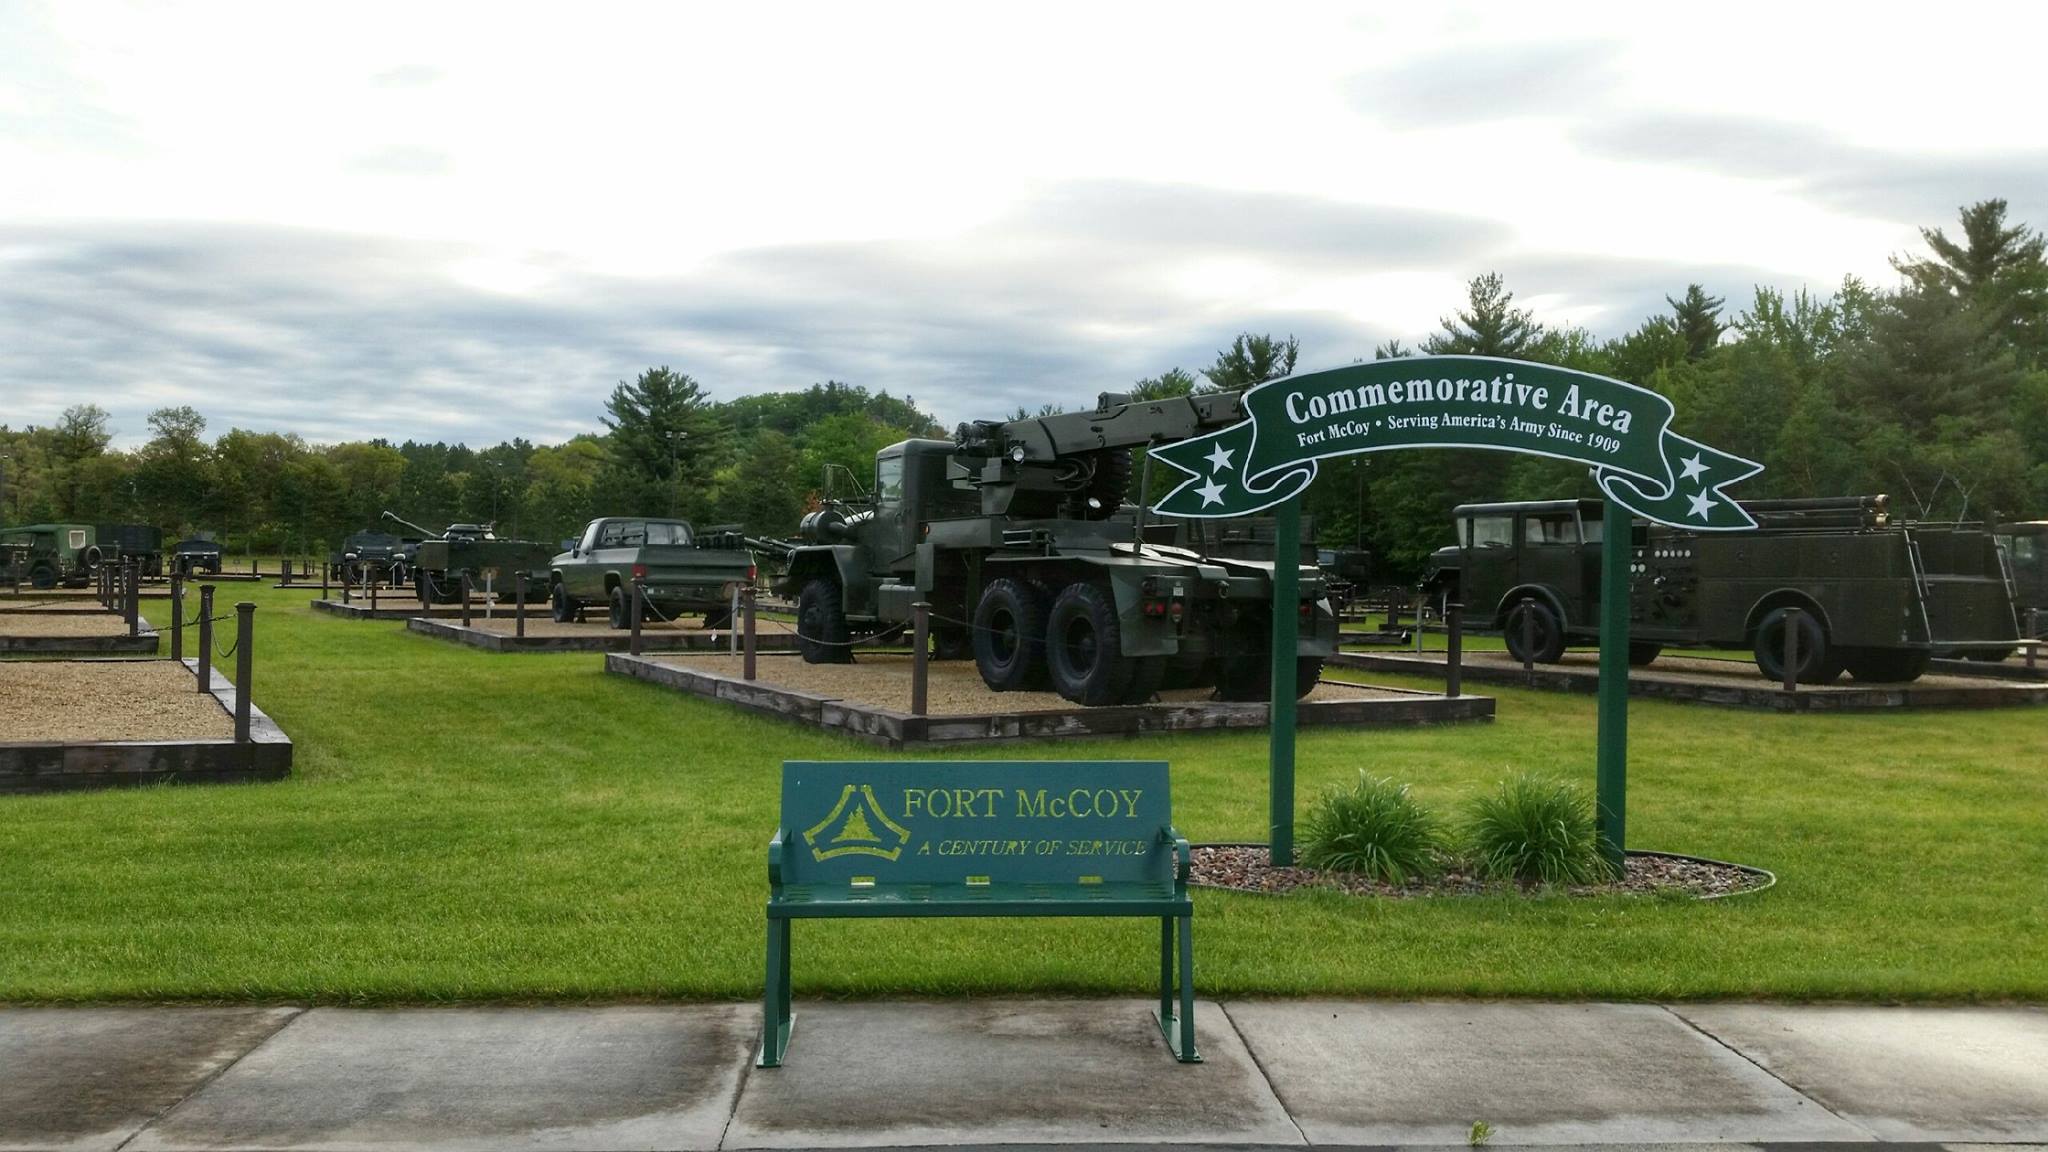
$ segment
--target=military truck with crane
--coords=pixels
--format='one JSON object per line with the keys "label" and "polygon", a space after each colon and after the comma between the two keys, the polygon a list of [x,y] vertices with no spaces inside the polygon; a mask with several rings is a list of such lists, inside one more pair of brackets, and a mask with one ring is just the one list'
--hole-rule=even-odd
{"label": "military truck with crane", "polygon": [[873,490],[835,499],[828,485],[824,506],[807,515],[776,590],[797,603],[799,649],[808,663],[851,662],[861,641],[902,635],[918,602],[929,603],[936,654],[942,658],[973,655],[984,683],[995,692],[1051,688],[1080,705],[1144,703],[1162,686],[1212,686],[1223,700],[1263,700],[1270,697],[1272,612],[1299,614],[1298,691],[1312,691],[1338,630],[1319,569],[1301,564],[1300,599],[1292,605],[1273,604],[1274,560],[1211,556],[1172,543],[1186,535],[1176,524],[1146,524],[1146,508],[1127,505],[1133,450],[1173,442],[1239,422],[1245,416],[1238,393],[1226,392],[1143,401],[1105,392],[1091,411],[960,425],[953,439],[906,439],[877,453]]}
{"label": "military truck with crane", "polygon": [[[1743,501],[1759,527],[1743,532],[1701,532],[1636,522],[1631,538],[1630,663],[1649,664],[1667,644],[1748,649],[1765,678],[1783,679],[1785,631],[1796,619],[1795,676],[1804,683],[1831,683],[1845,671],[1861,681],[1894,682],[1917,680],[1936,651],[2009,651],[2017,638],[2011,593],[1990,533],[1978,525],[1895,522],[1881,496]],[[1603,509],[1597,499],[1462,505],[1453,511],[1457,542],[1432,554],[1423,588],[1435,603],[1461,601],[1476,627],[1500,629],[1515,660],[1556,663],[1570,646],[1598,643]]]}

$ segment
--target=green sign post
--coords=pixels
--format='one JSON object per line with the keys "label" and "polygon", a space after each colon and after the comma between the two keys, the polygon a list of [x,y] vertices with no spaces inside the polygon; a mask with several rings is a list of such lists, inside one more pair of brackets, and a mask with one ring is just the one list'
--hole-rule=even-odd
{"label": "green sign post", "polygon": [[1155,506],[1160,516],[1230,518],[1273,508],[1277,517],[1272,650],[1271,851],[1274,864],[1292,864],[1295,658],[1298,620],[1282,607],[1298,599],[1298,574],[1299,500],[1324,459],[1397,449],[1480,448],[1584,463],[1608,500],[1604,517],[1597,783],[1600,831],[1617,870],[1625,850],[1626,694],[1631,516],[1696,530],[1733,531],[1755,527],[1753,519],[1723,489],[1760,471],[1761,466],[1672,432],[1673,407],[1665,397],[1623,381],[1546,365],[1487,357],[1439,356],[1377,361],[1269,381],[1244,393],[1246,419],[1222,430],[1150,450],[1185,478]]}

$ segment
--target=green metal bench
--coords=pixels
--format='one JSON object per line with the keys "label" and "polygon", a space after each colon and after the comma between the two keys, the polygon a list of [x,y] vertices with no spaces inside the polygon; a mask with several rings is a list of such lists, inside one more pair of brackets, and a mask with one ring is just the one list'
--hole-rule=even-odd
{"label": "green metal bench", "polygon": [[1193,1010],[1192,903],[1187,891],[1189,844],[1172,827],[1166,762],[784,762],[780,826],[770,844],[763,1030],[757,1065],[780,1066],[791,1034],[790,922],[799,919],[902,917],[1159,917],[1160,924],[1159,1026],[1177,1060],[1197,1063]]}

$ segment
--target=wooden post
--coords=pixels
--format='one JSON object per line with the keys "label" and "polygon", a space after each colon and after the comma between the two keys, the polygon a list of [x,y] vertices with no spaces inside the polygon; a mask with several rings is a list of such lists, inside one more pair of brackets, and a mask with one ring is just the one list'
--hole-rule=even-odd
{"label": "wooden post", "polygon": [[1462,695],[1462,603],[1448,601],[1445,606],[1445,619],[1447,634],[1446,697],[1456,698]]}
{"label": "wooden post", "polygon": [[207,694],[210,688],[211,664],[213,645],[213,603],[215,590],[213,585],[201,585],[199,624],[199,648],[197,668],[198,693]]}
{"label": "wooden post", "polygon": [[1418,656],[1423,654],[1425,647],[1425,598],[1418,592],[1415,601],[1415,651]]}
{"label": "wooden post", "polygon": [[750,682],[756,678],[756,591],[751,585],[744,591],[743,608],[743,627],[744,631],[743,660],[743,679]]}
{"label": "wooden post", "polygon": [[253,655],[252,649],[253,633],[253,615],[257,606],[252,602],[237,603],[237,622],[235,732],[235,743],[247,745],[250,741],[250,722]]}
{"label": "wooden post", "polygon": [[374,620],[378,608],[379,588],[381,581],[366,578],[369,591],[370,609],[371,615]]}
{"label": "wooden post", "polygon": [[912,605],[913,615],[911,714],[919,717],[928,715],[929,616],[930,606],[928,602],[920,600]]}
{"label": "wooden post", "polygon": [[184,580],[182,575],[174,571],[171,577],[170,586],[171,597],[170,604],[173,616],[171,638],[171,659],[175,662],[181,662],[183,657],[183,626]]}
{"label": "wooden post", "polygon": [[281,572],[280,583],[289,584],[292,580],[292,562],[290,558],[284,558],[281,562]]}
{"label": "wooden post", "polygon": [[1535,624],[1533,609],[1535,603],[1532,597],[1525,596],[1520,599],[1522,610],[1521,625],[1520,629],[1524,652],[1523,663],[1525,674],[1533,683]]}
{"label": "wooden post", "polygon": [[2029,608],[2027,614],[2027,636],[2022,638],[2037,641],[2025,648],[2025,666],[2030,670],[2037,667],[2037,655],[2041,638],[2040,613],[2039,608]]}
{"label": "wooden post", "polygon": [[141,566],[139,558],[131,558],[126,562],[125,585],[123,595],[123,609],[130,637],[139,636],[139,589]]}
{"label": "wooden post", "polygon": [[528,573],[520,571],[515,576],[515,635],[523,640],[526,634],[526,612]]}
{"label": "wooden post", "polygon": [[330,566],[323,562],[321,566],[321,598],[325,600],[331,597],[330,586]]}
{"label": "wooden post", "polygon": [[465,629],[471,627],[471,578],[468,570],[464,569],[460,575],[459,586],[461,605],[461,624]]}
{"label": "wooden post", "polygon": [[643,605],[645,601],[644,586],[644,577],[636,575],[632,579],[632,591],[629,608],[630,625],[629,654],[637,656],[642,655],[642,625]]}
{"label": "wooden post", "polygon": [[1798,628],[1802,617],[1801,610],[1795,607],[1787,610],[1784,620],[1782,687],[1785,692],[1795,692],[1797,688],[1798,646]]}
{"label": "wooden post", "polygon": [[341,572],[342,602],[346,605],[351,603],[351,574],[345,562]]}

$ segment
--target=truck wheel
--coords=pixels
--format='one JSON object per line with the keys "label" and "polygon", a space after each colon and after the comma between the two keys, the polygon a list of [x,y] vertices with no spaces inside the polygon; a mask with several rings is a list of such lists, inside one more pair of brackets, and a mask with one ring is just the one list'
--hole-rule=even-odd
{"label": "truck wheel", "polygon": [[797,616],[799,649],[805,662],[812,664],[853,663],[853,656],[840,588],[834,580],[819,578],[807,582],[800,591]]}
{"label": "truck wheel", "polygon": [[580,607],[567,597],[564,584],[557,582],[552,585],[550,599],[551,617],[554,622],[565,624],[574,622],[580,614]]}
{"label": "truck wheel", "polygon": [[1176,658],[1169,656],[1132,657],[1134,669],[1125,702],[1131,704],[1145,704],[1151,702],[1165,682],[1169,668]]}
{"label": "truck wheel", "polygon": [[1133,661],[1122,653],[1121,626],[1111,591],[1082,580],[1066,586],[1052,604],[1046,628],[1046,659],[1054,688],[1065,698],[1087,707],[1125,703],[1135,669]]}
{"label": "truck wheel", "polygon": [[[1505,623],[1505,642],[1510,655],[1518,662],[1555,663],[1561,658],[1565,648],[1565,640],[1561,623],[1556,613],[1542,600],[1533,600],[1526,605],[1518,603],[1509,610]],[[1532,618],[1533,650],[1524,652],[1525,615]]]}
{"label": "truck wheel", "polygon": [[[1799,668],[1795,670],[1797,682],[1813,684],[1832,680],[1835,676],[1827,674],[1833,658],[1823,629],[1813,613],[1801,611],[1799,621],[1798,652]],[[1765,679],[1782,682],[1785,671],[1783,661],[1786,620],[1792,610],[1780,608],[1767,613],[1757,627],[1753,648],[1756,664]]]}
{"label": "truck wheel", "polygon": [[1931,653],[1924,650],[1879,648],[1845,648],[1841,654],[1842,663],[1851,676],[1858,681],[1873,683],[1903,683],[1917,680],[1927,669]]}
{"label": "truck wheel", "polygon": [[702,624],[703,629],[712,630],[731,629],[734,625],[734,618],[729,606],[704,613]]}
{"label": "truck wheel", "polygon": [[[1217,666],[1217,697],[1223,701],[1244,702],[1270,702],[1272,695],[1272,670],[1268,644],[1254,653],[1220,659]],[[1311,693],[1319,682],[1324,660],[1321,656],[1297,657],[1295,696],[1299,699]]]}
{"label": "truck wheel", "polygon": [[932,655],[933,660],[956,661],[970,658],[974,652],[969,632],[965,629],[954,627],[942,627],[932,631],[933,648]]}
{"label": "truck wheel", "polygon": [[57,577],[56,570],[46,563],[37,565],[30,570],[30,582],[32,587],[39,590],[48,590],[57,586]]}
{"label": "truck wheel", "polygon": [[1650,665],[1661,653],[1663,644],[1647,642],[1630,642],[1628,653],[1628,662],[1631,666],[1640,667]]}
{"label": "truck wheel", "polygon": [[1990,650],[1977,649],[1964,653],[1965,658],[1974,661],[1986,663],[1998,663],[2009,659],[2018,649],[2013,647]]}
{"label": "truck wheel", "polygon": [[989,583],[978,601],[974,615],[973,646],[977,667],[986,685],[993,691],[1033,690],[1042,687],[1046,681],[1045,652],[1047,610],[1043,594],[1032,584],[1009,578],[1000,578]]}
{"label": "truck wheel", "polygon": [[628,630],[631,626],[631,605],[623,585],[615,585],[612,589],[609,597],[608,620],[609,626],[616,630]]}

